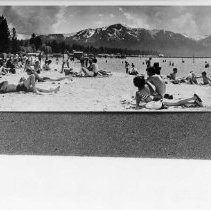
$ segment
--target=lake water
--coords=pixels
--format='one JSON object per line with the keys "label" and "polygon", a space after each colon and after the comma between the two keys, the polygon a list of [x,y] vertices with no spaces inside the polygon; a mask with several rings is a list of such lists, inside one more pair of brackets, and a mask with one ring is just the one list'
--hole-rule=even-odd
{"label": "lake water", "polygon": [[[193,58],[184,58],[184,63],[182,62],[182,58],[153,58],[151,63],[158,62],[159,62],[160,66],[162,67],[161,72],[162,75],[166,75],[171,73],[173,72],[173,68],[177,68],[178,70],[178,77],[188,76],[186,75],[191,71],[193,71],[197,76],[201,76],[201,72],[206,71],[208,76],[210,77],[211,75],[211,64],[209,68],[205,68],[205,61],[207,61],[210,65],[211,63],[211,58]],[[124,73],[125,69],[124,62],[127,61],[131,64],[131,63],[135,63],[134,64],[140,74],[146,74],[146,66],[145,62],[147,58],[138,58],[130,57],[126,59],[106,58],[108,59],[102,58],[98,58],[98,62],[99,68],[105,70],[115,72],[120,72]],[[174,65],[175,66],[169,66],[170,61],[172,63],[173,61]],[[164,63],[163,60],[167,60]],[[107,64],[106,62],[107,59]],[[143,64],[144,61],[144,66]]]}

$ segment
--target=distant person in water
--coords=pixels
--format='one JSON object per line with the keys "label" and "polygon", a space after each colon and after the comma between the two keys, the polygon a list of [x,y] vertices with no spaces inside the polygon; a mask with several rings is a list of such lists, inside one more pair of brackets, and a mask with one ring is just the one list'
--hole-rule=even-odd
{"label": "distant person in water", "polygon": [[22,77],[17,85],[15,84],[9,84],[8,81],[4,81],[0,83],[0,93],[2,94],[16,92],[21,92],[19,91],[27,92],[31,92],[41,95],[39,94],[46,93],[57,93],[59,91],[60,87],[59,85],[57,88],[51,89],[43,89],[36,87],[35,76],[33,75],[29,75],[29,77],[27,79]]}
{"label": "distant person in water", "polygon": [[[136,93],[136,107],[137,109],[142,108],[152,107],[156,104],[151,102],[155,102],[156,98],[151,94],[150,90],[146,84],[146,81],[143,76],[136,76],[133,81],[134,85],[134,86],[138,88],[138,90]],[[194,94],[193,97],[182,100],[177,100],[179,101],[173,102],[163,101],[159,103],[160,108],[162,108],[164,106],[168,107],[169,106],[180,106],[191,105],[195,105],[199,107],[201,107],[203,106],[202,101],[198,95]],[[141,101],[143,104],[140,105]],[[157,109],[157,104],[156,107]]]}

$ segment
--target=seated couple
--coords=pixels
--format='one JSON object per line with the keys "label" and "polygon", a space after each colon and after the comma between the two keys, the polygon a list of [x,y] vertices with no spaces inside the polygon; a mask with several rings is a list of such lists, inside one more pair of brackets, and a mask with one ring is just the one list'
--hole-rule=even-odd
{"label": "seated couple", "polygon": [[99,70],[97,63],[97,59],[95,58],[90,60],[89,61],[89,65],[87,68],[86,61],[87,60],[83,59],[81,61],[81,71],[77,74],[76,75],[76,76],[85,77],[93,77],[100,76],[105,77],[113,75],[111,74],[112,73],[107,71],[101,70]]}
{"label": "seated couple", "polygon": [[164,79],[157,73],[160,73],[156,70],[157,69],[153,67],[149,67],[148,69],[147,67],[147,82],[151,84],[153,84],[149,86],[154,86],[154,90],[153,88],[150,89],[154,92],[154,96],[155,96],[157,100],[159,100],[163,98],[164,98],[164,97],[166,93],[166,85]]}
{"label": "seated couple", "polygon": [[89,60],[89,65],[87,68],[85,64],[85,59],[82,59],[81,62],[81,70],[79,74],[83,75],[81,76],[90,77],[96,77],[98,74],[99,69],[98,71],[97,59],[95,58],[91,60]]}
{"label": "seated couple", "polygon": [[36,76],[32,74],[30,75],[29,73],[29,77],[27,79],[22,77],[19,81],[19,83],[17,84],[9,84],[8,81],[4,81],[0,83],[0,93],[3,94],[7,93],[18,92],[22,91],[25,92],[32,92],[41,95],[43,93],[57,93],[59,91],[60,87],[59,85],[57,88],[51,89],[43,89],[36,87],[35,77]]}
{"label": "seated couple", "polygon": [[[177,101],[173,102],[163,101],[161,98],[159,101],[159,97],[155,94],[155,90],[150,82],[144,79],[144,76],[136,76],[133,81],[134,85],[134,86],[138,88],[138,90],[136,93],[136,109],[143,108],[152,108],[160,109],[164,107],[175,106],[183,106],[194,105],[200,107],[202,107],[203,106],[202,101],[199,97],[198,95],[194,94],[193,97],[182,100]],[[154,103],[156,103],[155,101],[161,102],[156,104]],[[157,106],[158,104],[158,108]]]}

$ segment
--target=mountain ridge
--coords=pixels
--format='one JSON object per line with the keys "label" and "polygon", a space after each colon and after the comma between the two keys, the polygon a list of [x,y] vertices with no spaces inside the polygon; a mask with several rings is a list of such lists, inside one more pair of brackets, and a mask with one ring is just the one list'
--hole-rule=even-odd
{"label": "mountain ridge", "polygon": [[168,30],[158,29],[149,30],[144,28],[135,28],[129,27],[120,23],[119,23],[97,28],[88,28],[74,33],[60,34],[39,35],[44,42],[56,40],[57,41],[64,41],[70,45],[75,44],[88,45],[97,47],[125,48],[130,49],[153,50],[168,55],[172,55],[189,56],[194,54],[200,56],[211,55],[211,35],[202,38],[197,40],[189,37],[189,36],[178,33],[173,32]]}

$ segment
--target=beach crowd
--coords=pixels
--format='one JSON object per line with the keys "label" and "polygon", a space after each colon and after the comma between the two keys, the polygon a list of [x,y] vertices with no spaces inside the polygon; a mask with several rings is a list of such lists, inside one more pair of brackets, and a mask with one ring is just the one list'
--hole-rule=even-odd
{"label": "beach crowd", "polygon": [[[52,69],[51,65],[52,61],[49,57],[50,56],[40,53],[36,56],[27,54],[18,54],[14,55],[3,53],[0,58],[0,76],[2,81],[0,83],[0,93],[2,94],[14,92],[32,92],[36,94],[51,93],[57,93],[60,89],[60,85],[55,88],[46,89],[37,87],[36,83],[50,81],[54,82],[57,81],[61,81],[67,79],[71,81],[75,77],[107,77],[112,76],[112,73],[108,71],[100,70],[98,66],[98,61],[96,57],[91,58],[85,55],[84,55],[79,59],[80,65],[80,71],[76,71],[70,64],[75,60],[70,55],[69,51],[65,51],[61,57],[56,56],[54,58],[58,67],[57,69]],[[201,98],[196,94],[182,100],[175,101],[171,101],[174,97],[174,96],[166,92],[166,84],[171,83],[177,85],[183,83],[191,84],[210,85],[211,81],[204,70],[200,76],[196,76],[192,70],[186,77],[177,77],[178,71],[173,62],[168,64],[173,67],[173,72],[168,75],[161,75],[161,67],[159,66],[159,62],[152,62],[152,58],[150,57],[141,65],[146,65],[146,74],[141,76],[133,63],[129,64],[127,60],[121,63],[125,65],[125,73],[134,76],[133,81],[134,86],[137,87],[137,91],[135,95],[135,102],[136,100],[135,108],[138,109],[142,108],[155,109],[165,109],[171,106],[187,106],[202,107],[203,105]],[[18,84],[11,84],[6,80],[4,80],[4,76],[10,74],[17,74],[20,72],[25,72],[26,76],[20,78]],[[63,74],[61,77],[54,78],[41,76],[43,71],[53,71],[55,70]],[[197,78],[202,78],[202,83],[198,83]],[[210,64],[205,63],[205,68]],[[62,61],[60,67],[58,61]],[[166,63],[166,60],[162,61]]]}

